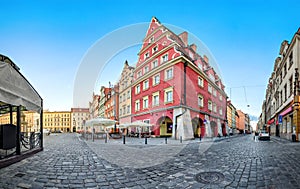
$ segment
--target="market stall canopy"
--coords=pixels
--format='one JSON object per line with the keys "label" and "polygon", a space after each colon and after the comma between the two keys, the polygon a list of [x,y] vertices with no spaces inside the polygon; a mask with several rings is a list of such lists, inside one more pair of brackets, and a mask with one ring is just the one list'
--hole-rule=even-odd
{"label": "market stall canopy", "polygon": [[149,127],[153,125],[151,124],[150,124],[140,121],[134,121],[136,122],[129,123],[129,126],[144,127]]}
{"label": "market stall canopy", "polygon": [[99,117],[86,121],[85,127],[86,126],[90,126],[88,127],[97,126],[103,126],[105,127],[113,125],[117,122],[114,120],[109,119],[101,117]]}
{"label": "market stall canopy", "polygon": [[1,78],[0,81],[0,101],[1,101],[0,105],[2,106],[6,104],[10,104],[16,106],[21,106],[26,107],[27,110],[32,110],[41,113],[42,107],[42,99],[35,89],[33,87],[27,80],[20,72],[18,67],[6,56],[0,55],[0,74]]}

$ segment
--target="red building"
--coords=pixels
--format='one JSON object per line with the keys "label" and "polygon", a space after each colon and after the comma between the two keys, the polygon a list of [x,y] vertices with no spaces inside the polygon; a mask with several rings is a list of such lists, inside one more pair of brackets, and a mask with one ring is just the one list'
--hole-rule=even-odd
{"label": "red building", "polygon": [[172,136],[176,138],[190,139],[195,137],[204,136],[210,137],[225,134],[226,106],[226,101],[227,97],[224,91],[224,85],[214,70],[210,65],[206,56],[202,57],[197,52],[196,44],[188,45],[188,33],[186,32],[177,35],[164,26],[153,16],[141,48],[138,54],[138,60],[134,74],[134,80],[132,86],[132,121],[140,120],[155,125],[151,128],[152,134],[159,136]]}

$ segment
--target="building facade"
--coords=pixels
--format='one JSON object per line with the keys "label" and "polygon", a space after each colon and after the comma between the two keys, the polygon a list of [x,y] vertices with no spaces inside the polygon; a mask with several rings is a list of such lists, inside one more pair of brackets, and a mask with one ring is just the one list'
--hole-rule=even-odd
{"label": "building facade", "polygon": [[89,112],[89,108],[71,108],[71,118],[72,132],[80,132],[85,128],[83,128],[85,123],[89,118],[90,114]]}
{"label": "building facade", "polygon": [[134,80],[132,86],[132,121],[140,120],[154,125],[151,129],[152,133],[157,136],[171,136],[175,138],[191,139],[195,137],[204,136],[210,137],[225,134],[226,132],[225,124],[226,120],[226,106],[227,96],[224,91],[224,86],[221,80],[209,63],[208,57],[197,54],[197,46],[194,44],[188,46],[188,33],[184,32],[179,35],[177,35],[164,26],[154,17],[149,25],[149,28],[144,39],[142,47],[138,55],[138,60],[134,74]]}
{"label": "building facade", "polygon": [[108,88],[104,86],[101,86],[100,93],[99,108],[99,117],[105,117],[105,111],[106,109],[105,104],[108,98],[108,94],[109,96],[111,92],[111,88]]}
{"label": "building facade", "polygon": [[119,82],[119,120],[120,124],[125,123],[130,123],[131,121],[131,86],[133,79],[133,75],[134,67],[130,66],[129,66],[127,61],[125,61],[124,65]]}
{"label": "building facade", "polygon": [[47,129],[51,131],[52,132],[59,132],[57,131],[66,132],[70,132],[72,131],[71,122],[71,112],[69,111],[56,111],[52,112],[48,111],[44,111],[43,113],[43,117],[44,129]]}
{"label": "building facade", "polygon": [[109,119],[116,120],[118,121],[119,119],[119,84],[115,84],[117,85],[110,85],[110,89],[105,102],[105,117]]}
{"label": "building facade", "polygon": [[268,82],[265,98],[264,102],[262,106],[262,116],[260,121],[262,124],[263,129],[265,129],[269,131],[271,135],[279,136],[284,138],[291,139],[293,131],[297,134],[297,139],[300,132],[300,120],[297,109],[298,108],[299,84],[299,72],[300,60],[299,56],[300,52],[300,46],[299,42],[300,36],[300,27],[294,35],[290,43],[285,39],[281,44],[279,52],[279,56],[275,60],[274,67]]}
{"label": "building facade", "polygon": [[237,131],[236,120],[237,120],[239,115],[238,114],[236,109],[233,104],[232,104],[230,100],[228,101],[227,102],[227,123],[230,130],[231,128],[232,133],[236,133]]}
{"label": "building facade", "polygon": [[[21,132],[28,132],[26,133],[35,132],[39,132],[40,130],[40,114],[36,113],[38,112],[30,111],[21,111]],[[5,124],[10,124],[10,113],[5,113],[7,114],[1,114],[0,117],[0,125]],[[13,112],[13,124],[16,125],[16,112]]]}
{"label": "building facade", "polygon": [[236,123],[236,128],[240,133],[249,132],[251,131],[250,127],[251,127],[250,123],[250,119],[248,114],[246,114],[240,110],[237,110],[238,117]]}
{"label": "building facade", "polygon": [[93,93],[92,100],[93,101],[89,102],[89,106],[90,118],[91,119],[95,118],[99,116],[99,106],[100,96]]}

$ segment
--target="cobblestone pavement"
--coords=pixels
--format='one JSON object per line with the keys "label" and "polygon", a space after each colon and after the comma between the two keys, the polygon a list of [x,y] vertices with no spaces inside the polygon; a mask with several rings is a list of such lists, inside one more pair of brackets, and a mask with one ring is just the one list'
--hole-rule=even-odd
{"label": "cobblestone pavement", "polygon": [[8,167],[0,169],[0,188],[176,188],[180,189],[185,188],[279,188],[300,188],[300,166],[299,162],[300,152],[300,144],[279,140],[263,141],[255,142],[250,135],[215,141],[192,141],[180,143],[170,140],[168,144],[164,144],[162,139],[150,139],[147,145],[143,144],[140,140],[132,141],[125,145],[117,141],[110,141],[106,144],[99,139],[94,142],[81,140],[76,134],[58,134],[56,135],[45,136],[45,147],[44,151]]}

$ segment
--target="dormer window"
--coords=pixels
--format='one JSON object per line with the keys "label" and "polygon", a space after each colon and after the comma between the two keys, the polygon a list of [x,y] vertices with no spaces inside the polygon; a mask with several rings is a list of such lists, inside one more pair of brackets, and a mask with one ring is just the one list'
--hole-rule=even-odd
{"label": "dormer window", "polygon": [[146,54],[145,52],[144,59],[150,58],[149,57],[149,52],[147,52]]}
{"label": "dormer window", "polygon": [[158,46],[154,46],[156,47],[153,47],[152,52],[153,53],[157,52],[158,50]]}

